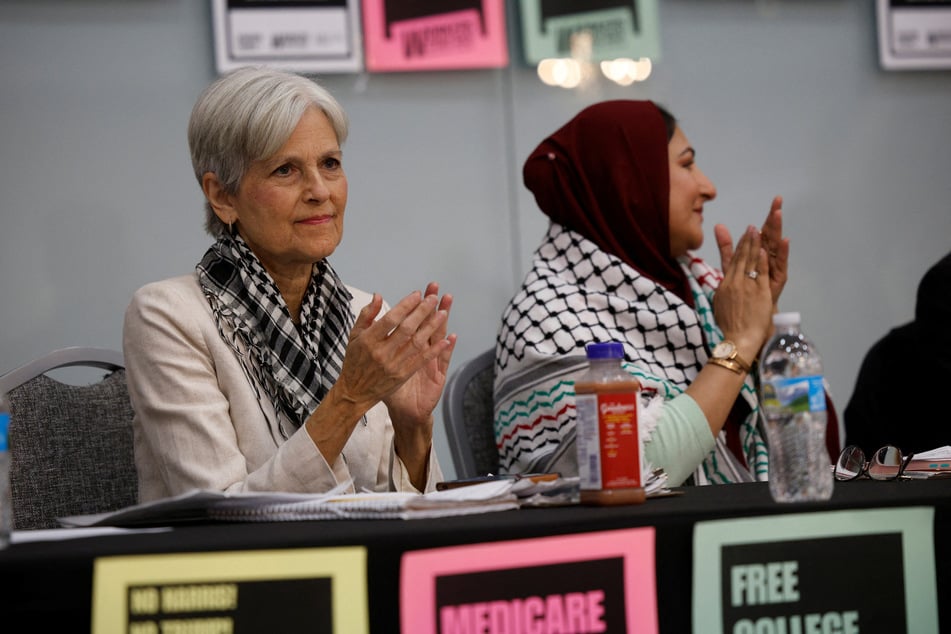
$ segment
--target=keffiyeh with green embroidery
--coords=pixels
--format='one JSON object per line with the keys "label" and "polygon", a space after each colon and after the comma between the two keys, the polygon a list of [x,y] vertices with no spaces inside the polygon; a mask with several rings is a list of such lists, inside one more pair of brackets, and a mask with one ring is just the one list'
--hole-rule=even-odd
{"label": "keffiyeh with green embroidery", "polygon": [[[712,296],[723,276],[697,257],[678,259],[689,286],[694,306],[581,235],[553,222],[546,238],[534,255],[531,271],[503,315],[496,346],[495,427],[502,471],[514,473],[544,470],[567,438],[573,437],[575,421],[573,382],[587,368],[584,347],[589,342],[622,341],[625,351],[624,367],[641,382],[644,398],[642,433],[647,443],[659,412],[649,401],[670,400],[683,392],[698,374],[709,356],[708,350],[723,338],[713,318]],[[732,453],[722,430],[714,448],[692,475],[693,484],[701,484],[767,480],[768,455],[759,424],[760,416],[753,379],[747,375],[741,394],[751,411],[737,427],[745,463]]]}

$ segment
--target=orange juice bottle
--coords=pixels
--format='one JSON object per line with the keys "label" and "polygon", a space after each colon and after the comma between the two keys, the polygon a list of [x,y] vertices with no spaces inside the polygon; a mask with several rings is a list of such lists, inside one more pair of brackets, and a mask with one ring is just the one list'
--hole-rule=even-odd
{"label": "orange juice bottle", "polygon": [[638,403],[640,383],[622,368],[623,346],[620,342],[590,343],[585,348],[589,363],[589,370],[574,383],[577,428],[576,441],[578,460],[581,504],[612,505],[642,503],[646,498],[642,477],[642,447],[638,425]]}

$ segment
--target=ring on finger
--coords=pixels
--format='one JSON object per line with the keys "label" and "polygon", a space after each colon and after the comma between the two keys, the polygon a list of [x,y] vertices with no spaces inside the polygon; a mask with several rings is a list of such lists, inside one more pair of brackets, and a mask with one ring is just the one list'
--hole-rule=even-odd
{"label": "ring on finger", "polygon": [[759,272],[755,270],[751,270],[747,272],[746,271],[746,276],[753,280],[755,280],[758,278]]}

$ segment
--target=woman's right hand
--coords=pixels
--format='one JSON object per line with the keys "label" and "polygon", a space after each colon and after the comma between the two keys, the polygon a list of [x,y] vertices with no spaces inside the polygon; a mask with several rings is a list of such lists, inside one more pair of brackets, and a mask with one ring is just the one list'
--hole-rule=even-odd
{"label": "woman's right hand", "polygon": [[770,282],[769,260],[766,251],[762,248],[760,231],[751,225],[739,239],[735,251],[731,247],[726,254],[721,244],[721,257],[724,277],[714,296],[714,310],[717,322],[725,338],[733,341],[742,357],[746,359],[756,359],[771,328],[773,304]]}

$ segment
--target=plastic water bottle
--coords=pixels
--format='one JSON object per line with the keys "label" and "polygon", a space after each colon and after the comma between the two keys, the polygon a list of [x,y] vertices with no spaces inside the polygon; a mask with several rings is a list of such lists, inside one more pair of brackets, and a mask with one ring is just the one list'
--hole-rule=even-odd
{"label": "plastic water bottle", "polygon": [[646,495],[642,480],[642,450],[637,416],[640,382],[622,368],[623,346],[620,342],[590,343],[585,347],[590,369],[574,383],[576,414],[576,447],[578,459],[581,504],[597,505],[635,504],[645,501]]}
{"label": "plastic water bottle", "polygon": [[833,488],[833,479],[825,439],[827,420],[822,361],[814,345],[801,331],[799,312],[774,314],[773,319],[775,332],[762,351],[760,378],[761,403],[764,410],[769,451],[769,488],[772,498],[779,502],[813,501],[830,499]]}
{"label": "plastic water bottle", "polygon": [[9,477],[10,463],[8,436],[10,413],[5,395],[0,392],[0,548],[4,548],[9,545],[11,533],[13,529],[13,511]]}

